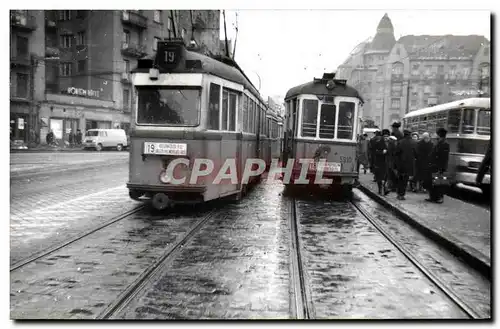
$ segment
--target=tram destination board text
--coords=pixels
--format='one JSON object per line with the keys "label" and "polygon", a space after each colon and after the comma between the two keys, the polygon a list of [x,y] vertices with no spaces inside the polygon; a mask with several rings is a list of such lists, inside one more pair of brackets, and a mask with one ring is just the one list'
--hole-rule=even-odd
{"label": "tram destination board text", "polygon": [[162,143],[144,142],[144,154],[167,155],[187,155],[187,144],[177,143]]}

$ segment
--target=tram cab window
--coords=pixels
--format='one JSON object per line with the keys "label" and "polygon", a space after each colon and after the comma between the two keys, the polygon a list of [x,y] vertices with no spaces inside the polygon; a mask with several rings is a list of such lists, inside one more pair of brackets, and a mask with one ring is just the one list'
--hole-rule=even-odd
{"label": "tram cab window", "polygon": [[342,139],[353,139],[353,124],[354,120],[353,116],[354,114],[355,104],[351,102],[339,102],[339,110],[337,132],[337,138]]}
{"label": "tram cab window", "polygon": [[477,130],[477,134],[482,135],[490,135],[491,133],[491,113],[490,109],[486,110],[483,109],[478,111]]}
{"label": "tram cab window", "polygon": [[249,99],[248,106],[248,130],[250,133],[254,133],[254,106],[253,100]]}
{"label": "tram cab window", "polygon": [[453,109],[448,112],[448,129],[447,129],[449,133],[458,133],[460,124],[461,114],[461,110],[459,109]]}
{"label": "tram cab window", "polygon": [[219,130],[219,123],[220,101],[220,85],[212,83],[210,84],[209,99],[209,104],[208,125],[208,129],[215,130]]}
{"label": "tram cab window", "polygon": [[475,121],[474,123],[475,115],[475,110],[473,109],[464,109],[463,112],[462,126],[461,133],[467,134],[471,134],[474,133],[474,127]]}
{"label": "tram cab window", "polygon": [[320,119],[320,127],[319,136],[320,138],[331,139],[335,138],[335,128],[336,106],[333,104],[322,104],[321,108]]}
{"label": "tram cab window", "polygon": [[221,130],[228,130],[228,120],[229,100],[229,94],[227,90],[223,90],[222,108],[221,115]]}
{"label": "tram cab window", "polygon": [[237,95],[234,93],[229,93],[229,123],[228,130],[231,131],[235,131],[236,129],[236,121],[237,101]]}
{"label": "tram cab window", "polygon": [[303,100],[302,117],[302,128],[301,135],[304,137],[316,137],[317,120],[318,106],[318,100],[309,100],[305,99],[307,100]]}
{"label": "tram cab window", "polygon": [[197,126],[199,123],[199,118],[201,106],[201,91],[197,89],[179,88],[138,87],[138,99],[137,122],[139,124],[167,125],[172,126]]}

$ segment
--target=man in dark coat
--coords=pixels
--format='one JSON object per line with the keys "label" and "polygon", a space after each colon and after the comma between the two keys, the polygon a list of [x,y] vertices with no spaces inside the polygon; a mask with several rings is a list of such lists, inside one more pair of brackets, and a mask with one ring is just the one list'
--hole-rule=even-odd
{"label": "man in dark coat", "polygon": [[430,156],[433,148],[433,144],[430,138],[430,134],[426,132],[422,135],[422,139],[417,143],[416,175],[415,179],[421,190],[423,188],[430,189],[430,186],[426,185],[427,181],[427,177],[431,174],[429,173],[430,167]]}
{"label": "man in dark coat", "polygon": [[397,191],[399,200],[405,200],[405,194],[409,178],[409,177],[414,175],[414,164],[416,152],[415,148],[415,144],[411,137],[411,132],[408,130],[404,130],[404,138],[398,142],[395,153],[395,162],[397,170],[398,176],[398,182]]}
{"label": "man in dark coat", "polygon": [[[381,138],[382,140],[382,135],[380,131],[378,130],[376,131],[375,132],[375,136],[371,138],[368,144],[368,150],[370,166],[370,171],[375,174],[375,145]],[[377,181],[376,180],[375,176],[373,181]]]}
{"label": "man in dark coat", "polygon": [[385,129],[382,132],[383,137],[376,140],[374,144],[374,163],[373,161],[375,172],[375,176],[377,183],[380,196],[387,191],[385,185],[387,174],[387,140],[389,136],[389,130]]}
{"label": "man in dark coat", "polygon": [[428,181],[429,179],[428,185],[430,186],[429,193],[429,197],[426,201],[439,203],[443,203],[444,189],[446,187],[438,186],[434,186],[432,183],[432,174],[437,173],[442,174],[447,170],[449,157],[449,153],[450,149],[449,145],[446,141],[447,130],[443,128],[440,128],[436,131],[439,138],[437,144],[433,148],[430,158],[431,162],[430,171],[430,175],[428,175]]}
{"label": "man in dark coat", "polygon": [[404,136],[403,135],[399,129],[401,127],[401,123],[399,122],[394,122],[391,127],[392,127],[392,135],[396,137],[398,141],[402,139],[403,139]]}
{"label": "man in dark coat", "polygon": [[387,161],[387,171],[388,169],[387,178],[388,188],[386,192],[389,193],[389,191],[396,192],[398,184],[398,178],[396,174],[397,167],[395,159],[396,157],[396,151],[398,142],[396,137],[392,132],[392,135],[388,137],[387,142],[388,146]]}

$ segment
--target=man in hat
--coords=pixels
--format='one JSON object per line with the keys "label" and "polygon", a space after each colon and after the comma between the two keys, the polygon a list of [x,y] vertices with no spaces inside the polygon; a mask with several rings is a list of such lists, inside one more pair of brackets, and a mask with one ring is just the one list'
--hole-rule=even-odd
{"label": "man in hat", "polygon": [[[376,130],[375,132],[375,136],[371,138],[368,144],[368,150],[370,166],[370,170],[374,175],[375,173],[375,145],[381,138],[382,140],[382,135],[380,130]],[[376,179],[374,176],[374,181],[375,183]]]}
{"label": "man in hat", "polygon": [[395,155],[395,161],[398,172],[398,177],[397,181],[398,183],[397,190],[398,196],[396,197],[400,200],[405,200],[405,195],[409,177],[414,175],[414,162],[416,157],[415,146],[413,141],[411,138],[411,131],[404,129],[404,137],[398,144],[396,148]]}
{"label": "man in hat", "polygon": [[389,136],[389,130],[385,129],[382,132],[383,137],[377,139],[374,143],[374,159],[373,163],[375,171],[375,178],[377,182],[379,194],[382,195],[386,192],[386,188],[385,184],[387,175],[387,140]]}
{"label": "man in hat", "polygon": [[431,165],[430,171],[428,174],[428,181],[427,185],[429,186],[429,197],[426,201],[438,203],[443,203],[444,189],[442,186],[436,186],[432,184],[432,174],[435,173],[443,174],[447,170],[448,166],[449,154],[450,149],[449,145],[446,141],[447,130],[443,128],[439,128],[436,132],[438,136],[438,143],[434,146],[430,157]]}
{"label": "man in hat", "polygon": [[396,137],[398,141],[402,139],[403,139],[404,136],[403,135],[399,129],[401,127],[401,123],[399,122],[394,122],[391,127],[392,127],[392,135]]}

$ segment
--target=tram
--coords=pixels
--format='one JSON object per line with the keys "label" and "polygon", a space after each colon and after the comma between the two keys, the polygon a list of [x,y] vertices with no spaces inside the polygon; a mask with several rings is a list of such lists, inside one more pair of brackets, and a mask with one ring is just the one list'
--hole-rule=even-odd
{"label": "tram", "polygon": [[[276,131],[278,122],[269,118],[267,106],[257,90],[241,69],[232,59],[220,56],[209,57],[186,48],[183,40],[158,41],[158,50],[154,58],[138,60],[138,67],[132,71],[132,79],[136,100],[132,114],[130,133],[130,155],[128,188],[130,197],[135,200],[151,200],[154,208],[161,210],[179,203],[200,203],[224,197],[239,199],[244,195],[250,185],[259,181],[261,173],[251,165],[258,172],[246,181],[241,177],[248,159],[262,159],[267,165],[271,160],[272,138],[280,138],[275,135],[270,136],[269,131]],[[228,178],[220,179],[223,168],[229,169],[229,175],[236,168],[237,179]]]}
{"label": "tram", "polygon": [[[314,187],[312,185],[340,190],[345,193],[349,193],[359,177],[356,164],[357,158],[357,136],[362,132],[362,107],[363,101],[357,90],[347,85],[345,80],[335,79],[335,73],[325,73],[323,77],[292,88],[288,91],[285,98],[286,114],[284,120],[283,162],[287,163],[289,158],[294,160],[291,181],[283,181],[289,189],[295,189],[307,181],[309,189]],[[322,177],[332,182],[325,184],[317,183],[316,178],[321,170]],[[303,166],[307,166],[304,170],[306,180],[299,179]]]}
{"label": "tram", "polygon": [[[420,134],[428,131],[433,139],[437,139],[436,130],[441,127],[447,129],[447,141],[450,146],[448,172],[453,184],[475,185],[475,181],[479,167],[486,152],[491,138],[491,119],[490,98],[468,98],[410,112],[403,119],[404,128]],[[486,194],[490,190],[491,178],[491,173],[489,170],[484,177],[482,189]]]}

